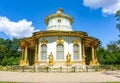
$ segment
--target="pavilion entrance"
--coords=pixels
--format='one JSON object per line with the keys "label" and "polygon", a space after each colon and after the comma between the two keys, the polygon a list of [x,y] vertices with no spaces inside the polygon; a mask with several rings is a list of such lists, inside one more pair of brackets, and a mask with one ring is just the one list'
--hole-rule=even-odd
{"label": "pavilion entrance", "polygon": [[85,58],[86,64],[87,65],[89,65],[91,60],[92,60],[92,56],[91,47],[86,47],[85,50],[86,60]]}
{"label": "pavilion entrance", "polygon": [[30,66],[34,65],[34,57],[35,49],[33,48],[29,48],[28,51],[28,58],[29,64]]}

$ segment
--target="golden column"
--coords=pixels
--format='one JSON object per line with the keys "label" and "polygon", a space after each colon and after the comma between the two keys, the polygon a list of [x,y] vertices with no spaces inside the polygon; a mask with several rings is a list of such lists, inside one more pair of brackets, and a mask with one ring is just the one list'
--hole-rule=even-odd
{"label": "golden column", "polygon": [[28,58],[28,46],[26,44],[25,48],[25,52],[24,61],[24,66],[28,66],[29,65]]}
{"label": "golden column", "polygon": [[95,63],[96,65],[100,65],[97,58],[96,51],[97,47],[94,47],[95,53],[94,51],[95,55],[94,58],[95,56]]}
{"label": "golden column", "polygon": [[37,65],[38,63],[38,42],[35,42],[35,48],[34,61],[34,65]]}
{"label": "golden column", "polygon": [[22,45],[21,50],[22,48],[22,58],[20,62],[20,66],[24,66],[24,55],[25,49]]}
{"label": "golden column", "polygon": [[25,49],[26,48],[22,47],[22,60],[24,60],[24,55]]}
{"label": "golden column", "polygon": [[90,65],[97,65],[98,63],[96,55],[96,50],[94,45],[91,46],[92,51],[91,49],[92,55],[92,60],[90,61]]}
{"label": "golden column", "polygon": [[85,43],[82,43],[82,62],[80,63],[85,64],[85,56],[86,58],[85,51]]}
{"label": "golden column", "polygon": [[90,47],[92,48],[92,61],[94,64],[95,58],[95,51],[94,46]]}

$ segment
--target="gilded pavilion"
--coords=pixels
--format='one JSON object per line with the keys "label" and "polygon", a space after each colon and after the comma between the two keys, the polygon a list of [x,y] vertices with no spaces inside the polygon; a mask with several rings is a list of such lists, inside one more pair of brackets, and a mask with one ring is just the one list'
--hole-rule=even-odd
{"label": "gilded pavilion", "polygon": [[72,16],[63,13],[63,9],[57,9],[59,10],[55,13],[50,15],[45,18],[45,22],[47,26],[46,30],[44,31],[42,31],[34,32],[32,36],[27,38],[22,39],[20,43],[21,45],[22,53],[22,57],[20,63],[21,66],[41,65],[52,66],[64,66],[68,65],[73,66],[77,64],[78,65],[92,65],[96,66],[99,65],[96,55],[96,50],[99,44],[99,40],[93,37],[88,36],[87,32],[77,31],[72,30],[72,24],[74,20]]}

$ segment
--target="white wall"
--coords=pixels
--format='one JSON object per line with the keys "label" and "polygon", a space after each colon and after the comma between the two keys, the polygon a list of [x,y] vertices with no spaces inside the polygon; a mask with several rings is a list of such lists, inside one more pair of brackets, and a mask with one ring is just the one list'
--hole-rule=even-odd
{"label": "white wall", "polygon": [[[68,31],[72,31],[72,29],[71,24],[69,19],[64,17],[53,17],[51,18],[50,18],[47,26],[47,30],[59,30]],[[60,21],[62,22],[58,22],[58,19],[62,20]]]}
{"label": "white wall", "polygon": [[[66,36],[62,37],[64,41],[64,60],[66,60],[66,56],[68,53],[68,51],[71,55],[71,60],[73,60],[73,40],[77,39],[75,38],[77,37],[64,37]],[[47,46],[47,55],[49,56],[52,51],[53,57],[54,55],[54,60],[56,60],[56,44],[57,46],[56,40],[59,38],[57,37],[44,37],[44,39],[48,41]],[[43,38],[41,38],[43,37],[39,38],[39,42],[38,51],[38,61],[41,61],[40,52],[41,42]],[[80,43],[79,41],[80,49],[80,56],[79,61],[82,61],[82,53],[81,42],[81,38],[76,38],[79,39]]]}

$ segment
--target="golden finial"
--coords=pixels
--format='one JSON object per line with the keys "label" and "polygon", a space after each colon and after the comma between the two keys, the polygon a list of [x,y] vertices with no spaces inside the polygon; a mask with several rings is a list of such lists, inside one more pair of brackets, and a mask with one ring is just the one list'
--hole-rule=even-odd
{"label": "golden finial", "polygon": [[62,7],[61,9],[60,7],[56,13],[62,13],[63,11]]}

